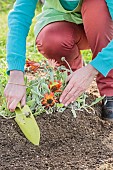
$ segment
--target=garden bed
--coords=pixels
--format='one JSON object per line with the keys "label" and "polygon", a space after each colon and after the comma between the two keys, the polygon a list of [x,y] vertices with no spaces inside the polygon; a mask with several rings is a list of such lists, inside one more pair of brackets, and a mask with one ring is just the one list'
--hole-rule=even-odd
{"label": "garden bed", "polygon": [[[55,113],[51,115],[43,114],[36,118],[41,131],[41,139],[39,147],[33,145],[26,139],[16,123],[13,119],[7,120],[0,117],[0,170],[113,170],[113,123],[110,123],[103,121],[99,118],[101,109],[99,104],[94,107],[96,114],[90,114],[85,111],[83,112],[77,112],[77,118],[75,119],[72,114],[70,110],[67,110],[63,113]],[[5,1],[1,3],[2,11],[0,16],[1,18],[0,22],[1,28],[1,32],[0,55],[1,58],[0,63],[2,63],[2,56],[4,59],[6,55],[5,52],[7,29],[7,11],[12,5],[12,1],[8,0],[7,3]],[[40,54],[34,49],[34,45],[33,28],[35,23],[34,21],[28,38],[27,51],[27,56],[31,56],[31,59],[37,59],[38,62],[42,58]],[[94,81],[92,85],[88,91],[89,95],[88,102],[93,101],[98,95],[97,89]],[[5,81],[6,74],[6,70],[5,65],[0,65],[1,70],[3,74],[4,79],[1,77],[1,85],[5,86],[6,80]],[[91,60],[91,53],[87,51],[82,54],[84,58],[87,62]],[[37,13],[42,9],[39,6]],[[0,86],[1,92],[4,87]],[[29,75],[32,80],[32,75]]]}
{"label": "garden bed", "polygon": [[[40,115],[37,119],[41,132],[41,139],[39,147],[32,145],[24,136],[13,119],[7,120],[0,117],[0,170],[10,170],[8,169],[17,170],[113,170],[113,133],[112,128],[113,130],[113,124],[102,120],[99,118],[101,109],[100,104],[99,104],[94,107],[96,114],[90,114],[86,112],[77,112],[77,118],[75,119],[70,111],[71,110],[67,110],[63,113],[55,113],[50,115],[44,114]],[[89,93],[93,91],[93,94],[98,94],[94,82],[93,85],[89,90]],[[90,94],[89,95],[88,102],[94,100],[95,96]]]}

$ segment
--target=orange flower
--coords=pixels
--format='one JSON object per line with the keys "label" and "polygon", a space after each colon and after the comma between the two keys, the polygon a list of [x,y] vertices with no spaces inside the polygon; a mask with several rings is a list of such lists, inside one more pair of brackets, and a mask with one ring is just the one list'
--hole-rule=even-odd
{"label": "orange flower", "polygon": [[54,93],[51,92],[50,94],[47,93],[45,94],[43,99],[42,100],[42,105],[46,106],[48,108],[54,106],[54,105],[57,101],[55,98]]}
{"label": "orange flower", "polygon": [[26,62],[26,67],[28,67],[32,70],[30,71],[36,72],[40,66],[40,64],[34,61],[31,61],[29,58]]}
{"label": "orange flower", "polygon": [[51,82],[50,81],[49,88],[52,92],[61,92],[60,87],[61,89],[62,83],[61,81],[55,81],[53,83]]}

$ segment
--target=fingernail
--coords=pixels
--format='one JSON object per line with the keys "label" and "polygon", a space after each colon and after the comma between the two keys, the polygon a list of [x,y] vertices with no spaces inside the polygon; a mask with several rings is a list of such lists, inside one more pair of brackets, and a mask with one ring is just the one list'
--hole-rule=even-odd
{"label": "fingernail", "polygon": [[14,112],[14,110],[10,110],[10,112]]}
{"label": "fingernail", "polygon": [[70,102],[73,104],[74,102],[75,101]]}
{"label": "fingernail", "polygon": [[60,99],[60,102],[62,102],[62,99]]}
{"label": "fingernail", "polygon": [[65,107],[67,107],[67,104],[65,104]]}

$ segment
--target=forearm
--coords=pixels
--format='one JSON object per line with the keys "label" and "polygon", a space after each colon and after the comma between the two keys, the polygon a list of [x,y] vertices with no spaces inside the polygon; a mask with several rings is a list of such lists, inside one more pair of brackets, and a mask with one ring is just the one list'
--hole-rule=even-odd
{"label": "forearm", "polygon": [[36,7],[37,1],[38,0],[17,0],[12,11],[9,13],[8,18],[8,22],[9,30],[7,42],[7,54],[8,70],[8,74],[10,70],[19,70],[23,72],[24,72],[24,68],[26,55],[26,37],[27,37],[34,13]]}
{"label": "forearm", "polygon": [[110,70],[113,69],[113,39],[108,45],[107,47],[103,48],[103,50],[99,53],[98,54],[96,58],[91,61],[93,62],[89,63],[97,70],[106,77]]}

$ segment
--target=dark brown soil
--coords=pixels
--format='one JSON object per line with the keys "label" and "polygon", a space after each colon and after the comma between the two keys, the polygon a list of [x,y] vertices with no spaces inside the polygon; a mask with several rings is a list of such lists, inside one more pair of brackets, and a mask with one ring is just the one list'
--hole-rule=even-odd
{"label": "dark brown soil", "polygon": [[[99,117],[101,110],[100,105],[95,106],[96,114],[91,114],[84,112],[77,112],[77,117],[75,120],[69,110],[67,110],[63,113],[56,113],[51,115],[43,114],[36,119],[40,127],[41,133],[41,141],[39,147],[35,146],[28,142],[28,141],[21,132],[18,127],[14,120],[6,120],[0,117],[0,170],[113,170],[113,123],[102,121]],[[89,100],[92,100],[93,96],[90,95]]]}

